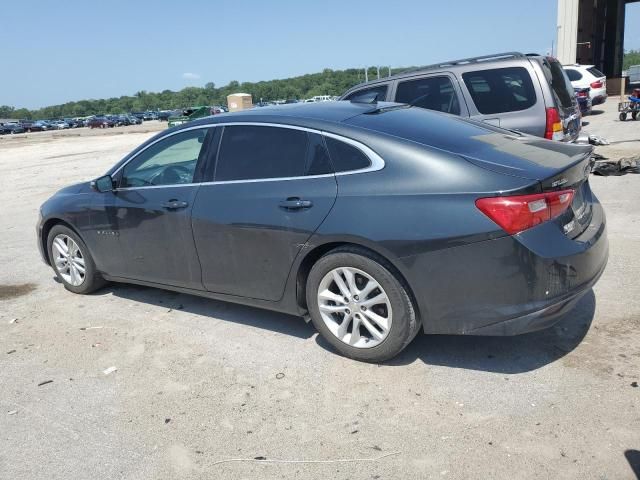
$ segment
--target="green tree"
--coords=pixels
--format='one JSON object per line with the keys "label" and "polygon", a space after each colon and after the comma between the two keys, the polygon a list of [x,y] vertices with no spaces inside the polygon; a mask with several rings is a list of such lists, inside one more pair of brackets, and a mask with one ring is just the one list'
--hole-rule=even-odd
{"label": "green tree", "polygon": [[625,51],[623,59],[623,69],[627,69],[633,65],[640,65],[640,50],[629,50]]}

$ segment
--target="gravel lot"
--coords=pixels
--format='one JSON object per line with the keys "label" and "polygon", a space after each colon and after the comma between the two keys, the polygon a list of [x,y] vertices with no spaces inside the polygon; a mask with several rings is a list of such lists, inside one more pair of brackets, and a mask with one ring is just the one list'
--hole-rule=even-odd
{"label": "gravel lot", "polygon": [[[87,129],[0,137],[0,202],[3,227],[0,238],[0,479],[253,479],[290,478],[311,479],[468,478],[633,479],[640,471],[640,328],[640,175],[591,177],[592,186],[607,210],[611,260],[601,280],[573,311],[551,330],[510,338],[484,338],[420,335],[400,357],[385,365],[360,364],[334,354],[300,318],[148,288],[114,284],[90,296],[77,296],[64,290],[38,256],[34,231],[40,203],[64,185],[98,176],[123,155],[165,125],[153,121],[140,126],[91,131]],[[617,142],[598,151],[614,159],[640,152],[640,122],[618,122],[615,98],[610,98],[602,113],[587,118],[589,131]],[[217,462],[224,459],[266,457],[266,459],[328,461],[324,463]]]}

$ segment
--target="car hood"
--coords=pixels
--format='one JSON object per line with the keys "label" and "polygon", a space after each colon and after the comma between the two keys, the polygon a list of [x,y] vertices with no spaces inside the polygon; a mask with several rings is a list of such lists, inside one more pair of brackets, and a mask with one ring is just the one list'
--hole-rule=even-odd
{"label": "car hood", "polygon": [[83,182],[75,184],[62,188],[61,190],[57,191],[55,195],[64,195],[84,193],[90,193],[91,189],[90,182]]}

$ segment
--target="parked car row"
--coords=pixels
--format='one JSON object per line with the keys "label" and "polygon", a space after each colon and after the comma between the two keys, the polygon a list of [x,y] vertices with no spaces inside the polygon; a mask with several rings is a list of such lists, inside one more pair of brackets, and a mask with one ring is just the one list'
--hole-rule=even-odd
{"label": "parked car row", "polygon": [[54,119],[44,120],[22,120],[18,122],[11,122],[0,125],[0,135],[37,132],[55,130],[59,130],[84,127],[95,128],[108,128],[140,124],[144,121],[151,120],[166,120],[175,113],[172,109],[163,111],[154,111],[126,113],[115,115],[97,115],[86,117]]}

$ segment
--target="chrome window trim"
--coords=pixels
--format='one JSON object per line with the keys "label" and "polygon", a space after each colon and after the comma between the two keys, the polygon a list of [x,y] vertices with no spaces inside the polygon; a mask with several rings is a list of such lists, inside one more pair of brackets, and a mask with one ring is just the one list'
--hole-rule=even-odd
{"label": "chrome window trim", "polygon": [[160,188],[211,185],[285,181],[323,178],[374,172],[385,168],[385,162],[379,155],[370,148],[359,141],[333,133],[306,127],[286,124],[259,122],[223,122],[204,125],[199,125],[178,130],[163,136],[143,148],[112,173],[112,177],[151,146],[171,136],[190,130],[230,126],[261,126],[293,129],[321,135],[349,144],[361,151],[370,161],[370,165],[366,168],[318,175],[299,176],[237,180],[217,181],[194,183],[128,187],[114,189],[114,191],[121,191]]}

